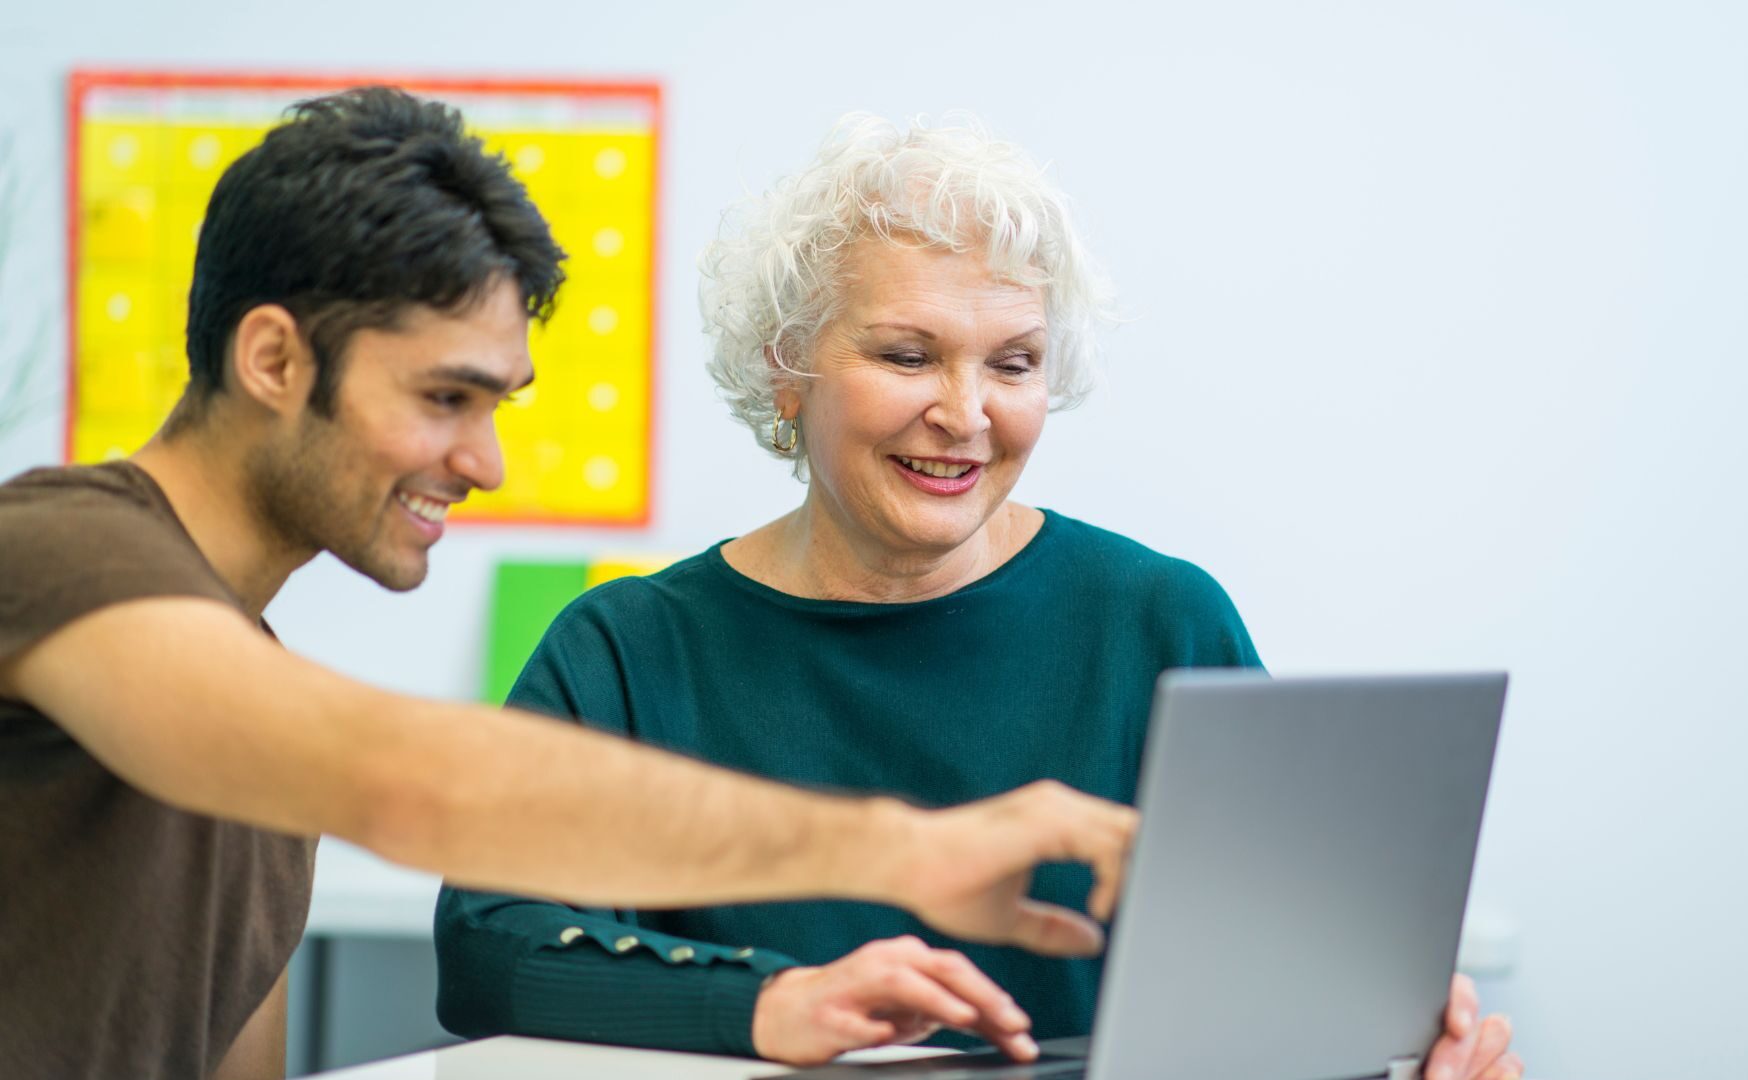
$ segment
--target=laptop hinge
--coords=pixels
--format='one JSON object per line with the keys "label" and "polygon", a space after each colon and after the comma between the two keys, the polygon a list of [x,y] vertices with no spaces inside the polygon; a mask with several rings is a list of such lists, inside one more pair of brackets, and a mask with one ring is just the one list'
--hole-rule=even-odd
{"label": "laptop hinge", "polygon": [[1391,1059],[1387,1065],[1387,1071],[1385,1080],[1421,1080],[1422,1072],[1422,1059],[1418,1056],[1410,1056]]}

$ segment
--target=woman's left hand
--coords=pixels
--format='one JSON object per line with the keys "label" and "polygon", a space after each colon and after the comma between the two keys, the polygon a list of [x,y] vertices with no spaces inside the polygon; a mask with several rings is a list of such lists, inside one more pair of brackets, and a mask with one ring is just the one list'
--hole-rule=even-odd
{"label": "woman's left hand", "polygon": [[1520,1080],[1524,1068],[1521,1059],[1509,1049],[1511,1026],[1506,1016],[1495,1014],[1480,1020],[1478,996],[1473,981],[1468,976],[1459,974],[1453,977],[1451,994],[1445,1017],[1445,1032],[1432,1048],[1423,1073],[1425,1080]]}

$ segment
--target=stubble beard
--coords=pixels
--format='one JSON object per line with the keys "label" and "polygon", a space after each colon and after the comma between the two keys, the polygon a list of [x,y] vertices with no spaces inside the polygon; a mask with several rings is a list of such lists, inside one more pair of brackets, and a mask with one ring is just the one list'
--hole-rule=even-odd
{"label": "stubble beard", "polygon": [[375,498],[368,492],[351,493],[345,489],[346,453],[333,421],[306,416],[296,435],[281,442],[255,447],[243,461],[250,507],[270,537],[290,552],[330,553],[347,566],[393,592],[409,591],[421,584],[427,574],[428,560],[420,557],[415,564],[395,560],[381,540],[393,495]]}

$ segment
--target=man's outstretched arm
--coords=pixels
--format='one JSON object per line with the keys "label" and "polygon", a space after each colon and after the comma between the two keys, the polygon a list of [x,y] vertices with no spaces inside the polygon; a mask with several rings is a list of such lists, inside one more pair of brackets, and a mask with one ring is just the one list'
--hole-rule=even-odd
{"label": "man's outstretched arm", "polygon": [[1096,952],[1102,936],[1086,917],[1027,899],[1031,868],[1043,861],[1091,863],[1098,877],[1089,910],[1108,919],[1135,824],[1133,811],[1047,782],[947,811],[922,811],[895,800],[834,798],[727,771],[597,732],[523,713],[417,699],[374,689],[290,654],[222,603],[192,598],[153,598],[109,606],[65,625],[0,668],[0,693],[22,699],[56,720],[96,757],[143,792],[185,809],[286,832],[340,836],[407,865],[442,873],[459,884],[598,905],[655,907],[826,896],[900,905],[954,936],[1065,954]]}

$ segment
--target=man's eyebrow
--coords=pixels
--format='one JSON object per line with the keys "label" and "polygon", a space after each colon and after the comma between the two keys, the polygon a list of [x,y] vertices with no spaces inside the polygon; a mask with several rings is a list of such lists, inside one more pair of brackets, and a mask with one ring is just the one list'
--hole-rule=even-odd
{"label": "man's eyebrow", "polygon": [[526,387],[533,382],[533,373],[520,383],[513,387],[504,379],[483,369],[467,365],[449,365],[428,370],[424,376],[431,381],[457,382],[473,386],[492,394],[501,396]]}

